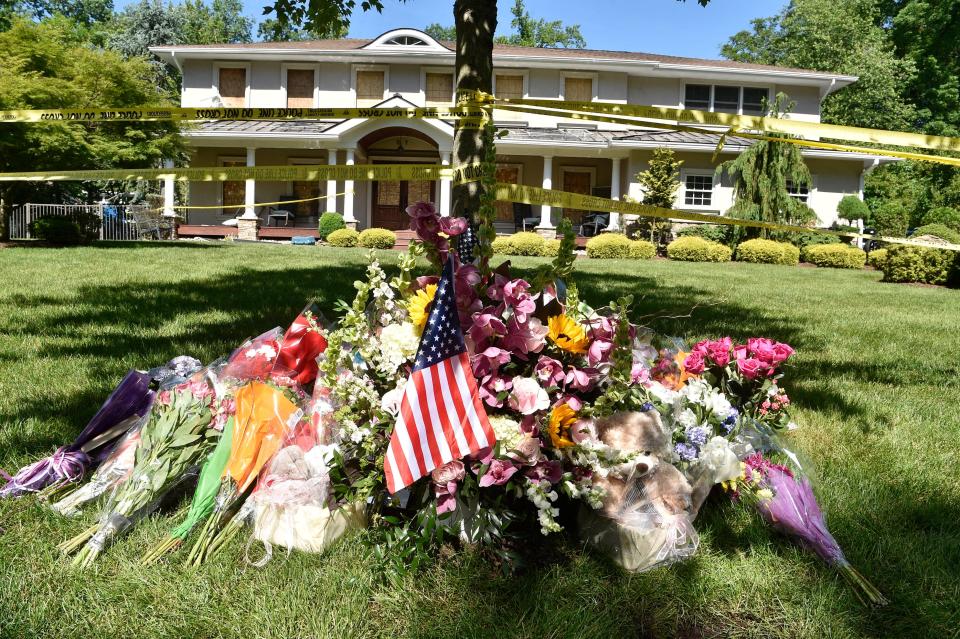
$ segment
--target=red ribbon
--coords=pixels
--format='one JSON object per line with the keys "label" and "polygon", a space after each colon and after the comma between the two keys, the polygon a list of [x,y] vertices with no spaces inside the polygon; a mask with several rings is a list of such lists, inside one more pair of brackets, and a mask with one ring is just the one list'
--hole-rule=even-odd
{"label": "red ribbon", "polygon": [[316,378],[318,371],[317,357],[324,352],[327,346],[327,341],[317,325],[308,318],[307,311],[298,316],[289,328],[282,339],[274,370],[290,377],[302,385],[308,384]]}

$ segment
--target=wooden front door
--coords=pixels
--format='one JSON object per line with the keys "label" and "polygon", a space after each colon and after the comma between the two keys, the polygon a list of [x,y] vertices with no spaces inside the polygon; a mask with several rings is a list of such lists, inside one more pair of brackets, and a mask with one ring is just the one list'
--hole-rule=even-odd
{"label": "wooden front door", "polygon": [[[592,175],[591,171],[572,169],[564,169],[563,174],[563,190],[568,192],[587,195],[591,195]],[[571,220],[575,228],[580,224],[583,215],[585,211],[577,209],[565,208],[563,214],[566,217]]]}
{"label": "wooden front door", "polygon": [[409,228],[409,218],[405,211],[408,206],[420,201],[435,202],[435,182],[427,180],[413,180],[391,181],[381,180],[373,182],[372,205],[372,226],[394,230],[403,230]]}

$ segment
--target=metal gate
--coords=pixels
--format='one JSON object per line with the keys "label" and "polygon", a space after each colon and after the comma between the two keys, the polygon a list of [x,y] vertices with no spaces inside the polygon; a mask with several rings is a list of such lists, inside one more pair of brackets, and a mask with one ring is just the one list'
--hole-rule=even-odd
{"label": "metal gate", "polygon": [[11,239],[31,239],[30,225],[34,220],[50,216],[63,216],[68,217],[84,214],[94,214],[100,219],[99,240],[127,240],[160,239],[163,226],[161,218],[156,211],[144,205],[116,205],[112,204],[74,205],[25,203],[13,206],[9,222],[9,234]]}

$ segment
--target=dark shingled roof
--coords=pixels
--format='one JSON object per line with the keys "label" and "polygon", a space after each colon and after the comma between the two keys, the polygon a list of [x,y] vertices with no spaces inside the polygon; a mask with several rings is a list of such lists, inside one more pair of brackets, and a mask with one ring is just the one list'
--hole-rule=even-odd
{"label": "dark shingled roof", "polygon": [[199,122],[193,130],[205,133],[243,134],[251,134],[266,133],[288,135],[315,135],[321,133],[337,124],[338,122],[309,120],[285,121],[253,121],[231,120]]}
{"label": "dark shingled roof", "polygon": [[[722,133],[712,134],[684,131],[637,131],[624,134],[615,132],[614,141],[634,141],[671,144],[697,144],[715,146],[719,143]],[[755,143],[752,139],[732,135],[726,137],[725,146],[746,147]]]}

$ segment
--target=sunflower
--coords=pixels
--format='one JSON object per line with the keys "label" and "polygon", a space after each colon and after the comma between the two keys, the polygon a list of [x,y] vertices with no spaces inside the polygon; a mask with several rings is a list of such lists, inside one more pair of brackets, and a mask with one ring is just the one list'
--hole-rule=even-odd
{"label": "sunflower", "polygon": [[566,314],[548,317],[548,336],[560,348],[573,354],[584,354],[587,350],[589,341],[583,327]]}
{"label": "sunflower", "polygon": [[407,302],[407,308],[411,321],[420,333],[428,320],[429,312],[429,308],[434,298],[437,288],[437,284],[428,284],[425,288],[419,289]]}
{"label": "sunflower", "polygon": [[570,428],[577,421],[577,417],[576,413],[566,402],[553,408],[549,417],[548,430],[552,444],[556,448],[562,448],[574,446],[574,442],[569,439]]}

